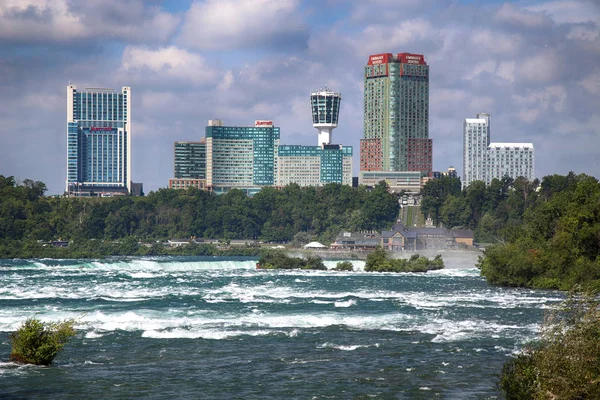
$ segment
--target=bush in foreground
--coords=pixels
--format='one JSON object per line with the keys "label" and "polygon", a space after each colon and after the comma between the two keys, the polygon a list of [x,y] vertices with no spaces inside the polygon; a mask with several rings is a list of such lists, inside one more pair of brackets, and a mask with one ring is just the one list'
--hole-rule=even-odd
{"label": "bush in foreground", "polygon": [[28,364],[43,365],[51,365],[55,357],[62,349],[69,339],[75,335],[75,325],[76,321],[72,319],[56,322],[45,323],[35,318],[29,318],[20,326],[18,330],[10,335],[10,339],[12,346],[10,361]]}
{"label": "bush in foreground", "polygon": [[515,399],[600,399],[600,304],[594,295],[572,293],[564,303],[546,316],[542,328],[540,342],[526,347],[524,353],[504,364],[499,385],[508,400]]}

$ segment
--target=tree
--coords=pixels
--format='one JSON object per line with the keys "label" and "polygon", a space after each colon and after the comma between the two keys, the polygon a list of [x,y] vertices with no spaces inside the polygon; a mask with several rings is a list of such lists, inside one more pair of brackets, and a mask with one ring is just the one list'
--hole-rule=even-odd
{"label": "tree", "polygon": [[10,360],[15,362],[40,365],[50,365],[56,356],[63,348],[70,338],[76,334],[75,327],[76,321],[72,319],[68,319],[60,322],[48,323],[44,323],[35,318],[29,318],[22,324],[18,330],[10,335],[10,339],[12,346]]}
{"label": "tree", "polygon": [[391,222],[396,220],[400,209],[398,202],[397,197],[388,191],[389,187],[385,181],[381,181],[373,187],[372,191],[368,194],[367,199],[362,208],[363,215],[368,224],[367,229],[381,229],[387,227]]}
{"label": "tree", "polygon": [[471,212],[468,202],[461,196],[456,197],[449,194],[440,210],[440,221],[448,228],[468,226],[469,225]]}

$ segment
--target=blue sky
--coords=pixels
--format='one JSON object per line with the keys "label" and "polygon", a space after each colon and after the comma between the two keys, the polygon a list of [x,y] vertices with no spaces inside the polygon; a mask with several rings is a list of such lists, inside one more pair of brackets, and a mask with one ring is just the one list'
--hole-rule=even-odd
{"label": "blue sky", "polygon": [[[132,86],[133,180],[144,183],[146,193],[167,185],[173,169],[173,141],[201,139],[207,119],[221,119],[227,124],[251,124],[256,119],[271,119],[281,128],[282,144],[316,144],[316,131],[311,125],[309,92],[327,85],[343,94],[339,125],[333,135],[334,142],[354,146],[356,155],[362,133],[363,109],[363,68],[370,54],[409,52],[423,54],[430,67],[430,136],[434,142],[434,170],[444,170],[452,164],[462,174],[462,122],[480,112],[491,113],[492,141],[533,142],[536,148],[536,175],[586,173],[600,178],[600,3],[596,0],[497,1],[417,0],[181,0],[171,1],[149,0],[3,0],[0,4],[0,174],[45,181],[51,195],[63,192],[66,172],[66,86],[70,81],[81,88]],[[355,157],[354,174],[358,174],[358,157]]]}

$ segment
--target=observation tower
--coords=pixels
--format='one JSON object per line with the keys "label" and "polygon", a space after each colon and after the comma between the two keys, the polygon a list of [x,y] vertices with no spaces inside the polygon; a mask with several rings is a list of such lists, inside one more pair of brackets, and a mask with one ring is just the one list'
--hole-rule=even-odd
{"label": "observation tower", "polygon": [[338,121],[341,98],[341,94],[336,92],[330,91],[326,85],[325,88],[317,91],[311,92],[311,104],[313,125],[318,131],[318,146],[331,144],[332,136],[332,130],[337,127]]}

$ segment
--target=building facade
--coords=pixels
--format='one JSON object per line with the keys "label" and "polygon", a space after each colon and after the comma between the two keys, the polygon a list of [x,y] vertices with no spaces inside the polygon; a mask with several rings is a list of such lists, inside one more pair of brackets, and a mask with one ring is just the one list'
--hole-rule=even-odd
{"label": "building facade", "polygon": [[195,187],[199,189],[206,189],[206,141],[204,137],[201,141],[197,142],[179,141],[174,143],[174,178],[169,179],[169,188],[174,189],[186,189],[189,187]]}
{"label": "building facade", "polygon": [[462,182],[463,188],[468,186],[475,180],[481,180],[485,182],[488,180],[487,173],[488,170],[486,157],[489,144],[490,144],[490,115],[486,113],[479,113],[476,118],[468,118],[464,120],[463,127],[463,177]]}
{"label": "building facade", "polygon": [[180,141],[174,143],[174,178],[182,179],[186,178],[193,179],[206,179],[206,140],[202,139],[200,142],[186,142]]}
{"label": "building facade", "polygon": [[403,191],[409,193],[415,194],[420,192],[425,182],[420,171],[361,171],[361,184],[368,186],[374,186],[381,181],[385,181],[388,185],[390,191],[399,193]]}
{"label": "building facade", "polygon": [[533,143],[515,143],[493,142],[489,145],[485,163],[487,166],[486,178],[485,182],[489,185],[493,179],[501,179],[506,176],[515,179],[522,176],[532,182],[535,178],[534,171],[534,148]]}
{"label": "building facade", "polygon": [[364,152],[366,159],[362,158],[363,152],[361,151],[361,167],[371,168],[376,167],[383,171],[415,171],[417,167],[425,176],[431,172],[431,150],[432,144],[429,138],[429,67],[425,61],[424,56],[419,54],[401,53],[396,55],[385,53],[370,56],[364,71],[364,120],[363,137],[365,141],[364,148],[371,147],[367,141],[375,139],[379,139],[380,157]]}
{"label": "building facade", "polygon": [[353,151],[352,147],[328,144],[330,145],[312,146],[288,145],[280,145],[278,151],[278,170],[277,185],[281,187],[291,183],[295,183],[301,186],[320,186],[330,183],[336,183],[348,185],[352,185],[352,159]]}
{"label": "building facade", "polygon": [[234,188],[242,190],[249,194],[253,194],[259,191],[263,186],[271,186],[276,183],[277,171],[277,153],[279,145],[280,133],[279,127],[274,127],[272,121],[256,120],[254,126],[224,126],[221,120],[210,120],[206,130],[206,186],[217,193],[224,193]]}
{"label": "building facade", "polygon": [[123,87],[119,93],[113,89],[99,88],[89,88],[79,91],[76,85],[67,85],[67,168],[66,191],[69,195],[76,196],[127,194],[131,193],[131,87]]}
{"label": "building facade", "polygon": [[463,175],[462,184],[463,188],[468,187],[473,181],[478,180],[482,181],[489,185],[493,179],[501,179],[506,176],[515,179],[519,177],[524,177],[531,181],[535,178],[534,161],[535,163],[534,148],[533,143],[515,143],[491,142],[490,115],[486,113],[479,113],[475,119],[468,118],[464,120],[463,129]]}

